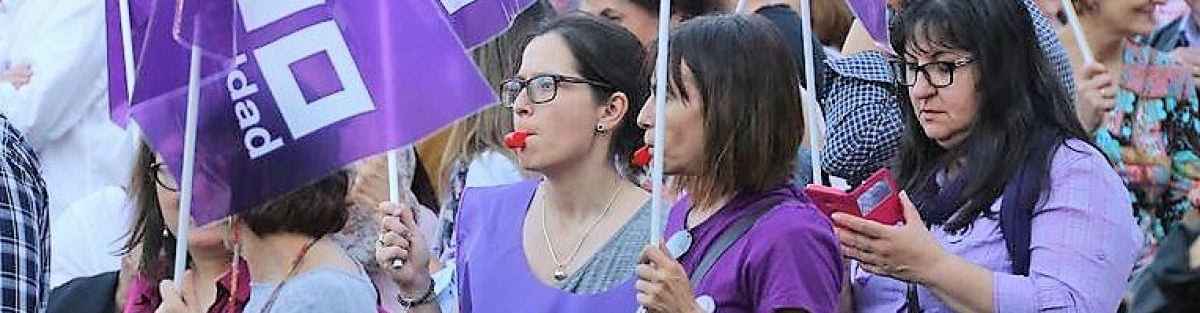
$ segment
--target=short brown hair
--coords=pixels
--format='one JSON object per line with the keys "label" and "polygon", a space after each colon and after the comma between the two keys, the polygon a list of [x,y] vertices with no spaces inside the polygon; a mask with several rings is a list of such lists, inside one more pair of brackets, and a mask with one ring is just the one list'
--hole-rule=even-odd
{"label": "short brown hair", "polygon": [[686,62],[703,103],[705,142],[703,162],[700,172],[692,176],[679,177],[678,187],[689,191],[695,205],[710,206],[723,197],[741,192],[761,192],[790,181],[793,163],[804,134],[804,126],[796,65],[782,36],[772,23],[760,16],[739,14],[701,17],[684,23],[670,37],[670,60],[671,82],[668,87],[671,93],[687,100],[680,66]]}
{"label": "short brown hair", "polygon": [[268,203],[238,214],[239,219],[249,227],[258,237],[278,233],[295,233],[317,238],[340,231],[345,225],[349,217],[347,196],[349,185],[349,174],[347,170],[340,170],[310,185],[301,188]]}

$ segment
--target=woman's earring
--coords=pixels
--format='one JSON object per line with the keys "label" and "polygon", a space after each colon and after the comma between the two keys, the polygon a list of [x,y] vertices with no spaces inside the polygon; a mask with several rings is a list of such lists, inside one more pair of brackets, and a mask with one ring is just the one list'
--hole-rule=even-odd
{"label": "woman's earring", "polygon": [[169,238],[170,236],[169,230],[166,228],[165,227],[162,231],[162,237],[165,238]]}
{"label": "woman's earring", "polygon": [[607,128],[603,125],[605,124],[597,124],[595,128],[595,132],[601,135],[602,135],[606,134],[607,130]]}

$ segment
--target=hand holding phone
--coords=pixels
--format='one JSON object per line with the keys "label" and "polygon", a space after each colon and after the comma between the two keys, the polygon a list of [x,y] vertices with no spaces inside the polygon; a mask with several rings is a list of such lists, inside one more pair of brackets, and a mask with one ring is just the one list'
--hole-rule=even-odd
{"label": "hand holding phone", "polygon": [[887,225],[894,225],[904,220],[903,213],[899,197],[899,187],[886,168],[878,171],[871,176],[861,185],[853,190],[847,192],[831,187],[815,184],[808,185],[804,191],[826,215],[831,216],[835,211],[875,221]]}

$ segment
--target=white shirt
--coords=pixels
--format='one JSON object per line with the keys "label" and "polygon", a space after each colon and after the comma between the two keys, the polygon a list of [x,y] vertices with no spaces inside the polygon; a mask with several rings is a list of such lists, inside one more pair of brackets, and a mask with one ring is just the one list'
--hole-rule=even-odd
{"label": "white shirt", "polygon": [[0,66],[29,64],[32,74],[29,83],[18,90],[11,83],[0,83],[0,110],[25,137],[38,154],[49,194],[51,224],[73,202],[105,186],[127,186],[132,165],[136,142],[132,134],[110,122],[107,98],[107,84],[104,1],[90,0],[3,0],[4,11],[0,17],[0,34]]}
{"label": "white shirt", "polygon": [[126,233],[130,228],[134,211],[127,195],[121,188],[110,186],[83,198],[65,210],[56,223],[51,225],[51,259],[50,282],[51,289],[79,277],[86,277],[120,269],[121,259],[118,255],[126,240]]}

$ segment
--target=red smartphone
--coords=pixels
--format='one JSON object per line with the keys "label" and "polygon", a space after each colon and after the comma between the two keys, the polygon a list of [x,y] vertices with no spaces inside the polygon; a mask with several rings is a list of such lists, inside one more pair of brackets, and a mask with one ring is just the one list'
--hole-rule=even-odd
{"label": "red smartphone", "polygon": [[815,184],[808,185],[804,191],[826,215],[831,216],[835,211],[875,221],[887,225],[894,225],[903,221],[903,213],[899,197],[899,187],[886,168],[876,172],[855,189],[847,192],[831,187]]}

